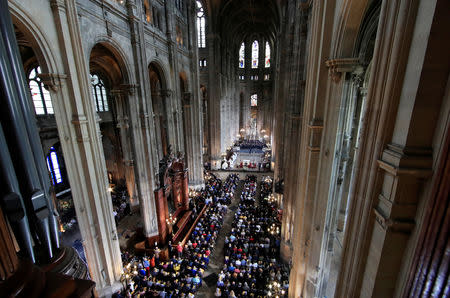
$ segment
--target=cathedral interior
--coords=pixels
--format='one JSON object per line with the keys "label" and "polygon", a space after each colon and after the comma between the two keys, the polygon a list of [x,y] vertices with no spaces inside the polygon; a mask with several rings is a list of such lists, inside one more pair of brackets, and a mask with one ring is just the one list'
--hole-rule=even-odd
{"label": "cathedral interior", "polygon": [[443,0],[0,0],[0,94],[2,103],[0,129],[0,296],[10,297],[450,297],[450,1]]}

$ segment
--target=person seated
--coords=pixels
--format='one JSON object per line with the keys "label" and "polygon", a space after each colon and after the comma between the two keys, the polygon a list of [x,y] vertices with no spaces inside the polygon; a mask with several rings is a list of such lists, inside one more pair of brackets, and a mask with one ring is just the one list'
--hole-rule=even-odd
{"label": "person seated", "polygon": [[194,278],[192,279],[192,283],[196,285],[201,285],[201,278],[196,274]]}

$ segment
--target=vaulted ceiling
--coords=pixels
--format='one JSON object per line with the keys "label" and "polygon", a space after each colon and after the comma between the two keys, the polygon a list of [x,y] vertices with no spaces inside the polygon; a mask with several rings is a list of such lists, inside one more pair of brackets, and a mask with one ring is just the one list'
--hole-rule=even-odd
{"label": "vaulted ceiling", "polygon": [[248,37],[253,35],[262,36],[274,41],[280,24],[280,0],[205,0],[207,6],[207,10],[211,16],[210,20],[213,24],[213,29],[215,33],[219,34],[222,40],[231,42],[235,44],[240,42]]}

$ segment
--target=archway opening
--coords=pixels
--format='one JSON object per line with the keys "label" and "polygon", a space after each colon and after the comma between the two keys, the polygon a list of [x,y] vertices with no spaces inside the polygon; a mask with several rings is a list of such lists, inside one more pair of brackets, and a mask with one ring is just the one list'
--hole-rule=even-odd
{"label": "archway opening", "polygon": [[98,43],[92,49],[90,54],[89,65],[90,78],[92,97],[95,109],[99,118],[99,123],[102,140],[103,150],[109,185],[108,190],[111,194],[114,218],[117,225],[124,218],[131,213],[131,209],[134,209],[138,203],[136,197],[136,189],[133,164],[133,154],[128,130],[129,124],[129,109],[128,96],[129,90],[126,84],[126,77],[124,63],[115,52],[114,48],[107,44],[103,43]]}
{"label": "archway opening", "polygon": [[168,103],[166,99],[169,96],[166,86],[162,71],[156,62],[151,62],[148,68],[150,83],[151,96],[153,112],[155,117],[155,125],[158,148],[158,159],[161,160],[163,156],[167,155],[169,151],[169,129],[167,112],[168,108]]}

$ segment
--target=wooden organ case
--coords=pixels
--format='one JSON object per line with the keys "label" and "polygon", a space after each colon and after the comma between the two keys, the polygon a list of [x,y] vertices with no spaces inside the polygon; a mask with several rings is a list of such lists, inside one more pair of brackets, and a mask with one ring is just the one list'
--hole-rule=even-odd
{"label": "wooden organ case", "polygon": [[184,163],[184,157],[179,153],[177,157],[169,155],[160,161],[159,182],[159,187],[154,191],[157,214],[158,219],[159,241],[163,245],[167,244],[170,234],[175,241],[177,235],[181,235],[190,218],[189,214],[188,175],[188,171]]}

